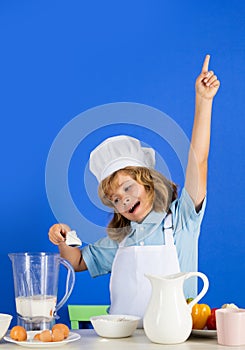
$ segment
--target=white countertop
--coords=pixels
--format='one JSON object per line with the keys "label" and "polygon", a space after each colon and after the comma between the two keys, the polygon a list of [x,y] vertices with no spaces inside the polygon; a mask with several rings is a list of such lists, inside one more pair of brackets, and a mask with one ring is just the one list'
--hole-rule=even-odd
{"label": "white countertop", "polygon": [[[193,349],[198,350],[231,349],[245,349],[245,345],[240,347],[230,347],[222,346],[217,343],[217,338],[212,338],[192,336],[185,342],[180,344],[170,345],[165,345],[152,343],[146,336],[143,330],[136,330],[132,336],[127,338],[113,339],[108,339],[99,337],[93,330],[89,329],[81,329],[79,330],[73,330],[71,331],[81,335],[81,338],[75,342],[69,343],[63,346],[55,347],[48,347],[47,342],[43,348],[44,349],[59,349],[61,348],[65,350],[128,350],[132,349],[143,350],[149,350],[153,349],[156,350],[164,347],[167,349],[171,348],[173,350],[189,350]],[[0,344],[0,350],[10,350],[33,349],[37,349],[36,347],[30,348],[31,347],[25,348],[13,343],[8,343],[1,339]]]}

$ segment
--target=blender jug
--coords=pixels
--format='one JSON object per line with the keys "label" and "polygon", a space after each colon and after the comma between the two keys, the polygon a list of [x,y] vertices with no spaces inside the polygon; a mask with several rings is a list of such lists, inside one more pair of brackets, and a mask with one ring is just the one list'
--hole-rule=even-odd
{"label": "blender jug", "polygon": [[[27,330],[35,330],[50,329],[55,322],[57,315],[57,311],[62,307],[69,297],[73,289],[75,281],[75,274],[72,265],[66,260],[60,257],[60,255],[56,253],[39,252],[35,253],[23,252],[25,253],[12,253],[8,254],[10,259],[12,262],[14,285],[16,307],[18,324],[22,326]],[[59,272],[60,264],[64,265],[67,270],[66,287],[65,294],[59,303],[57,303],[57,296]]]}

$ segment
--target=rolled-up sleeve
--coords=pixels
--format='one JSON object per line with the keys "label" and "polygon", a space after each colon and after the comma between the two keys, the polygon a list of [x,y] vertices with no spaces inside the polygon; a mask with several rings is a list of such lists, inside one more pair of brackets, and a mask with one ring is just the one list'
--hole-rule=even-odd
{"label": "rolled-up sleeve", "polygon": [[193,201],[188,193],[184,187],[178,200],[172,203],[171,208],[173,215],[174,230],[176,235],[183,233],[183,230],[190,234],[199,235],[200,230],[200,226],[204,215],[206,204],[206,196],[204,199],[200,211],[196,212],[195,206]]}
{"label": "rolled-up sleeve", "polygon": [[82,249],[83,258],[87,266],[89,272],[92,277],[95,277],[101,275],[106,274],[111,272],[112,265],[116,252],[118,248],[118,244],[106,237],[93,244],[89,244]]}

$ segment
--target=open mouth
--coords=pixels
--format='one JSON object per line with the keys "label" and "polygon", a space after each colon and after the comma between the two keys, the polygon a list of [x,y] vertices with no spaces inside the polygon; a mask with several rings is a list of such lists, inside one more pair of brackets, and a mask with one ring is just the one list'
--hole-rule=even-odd
{"label": "open mouth", "polygon": [[140,205],[140,201],[136,202],[129,210],[129,213],[133,213],[138,206]]}

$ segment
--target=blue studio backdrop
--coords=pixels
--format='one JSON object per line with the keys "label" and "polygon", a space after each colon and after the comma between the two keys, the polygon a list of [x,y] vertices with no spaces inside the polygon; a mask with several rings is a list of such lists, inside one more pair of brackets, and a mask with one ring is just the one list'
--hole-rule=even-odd
{"label": "blue studio backdrop", "polygon": [[[85,244],[103,236],[109,215],[96,198],[96,181],[88,172],[89,151],[106,137],[123,133],[141,138],[145,143],[154,147],[159,155],[160,166],[182,189],[184,181],[184,169],[187,157],[186,142],[182,149],[167,140],[168,129],[164,126],[169,122],[175,123],[184,140],[190,139],[194,113],[194,85],[206,53],[211,55],[210,67],[219,77],[221,86],[214,102],[208,176],[208,201],[199,241],[199,269],[209,277],[210,288],[202,301],[213,307],[219,307],[223,304],[233,302],[245,308],[245,289],[243,278],[245,270],[244,255],[245,246],[244,231],[244,128],[245,50],[245,2],[237,0],[233,1],[207,0],[204,4],[198,1],[157,0],[151,1],[11,0],[0,0],[0,55],[1,177],[1,217],[0,276],[1,280],[0,311],[15,315],[15,304],[11,260],[7,257],[10,252],[42,251],[57,252],[57,247],[51,244],[48,238],[49,227],[61,219],[75,229]],[[109,304],[109,275],[92,279],[88,272],[76,273],[76,285],[68,301],[58,313],[62,322],[69,324],[67,304]],[[65,273],[62,269],[60,278],[59,299],[64,291]]]}

